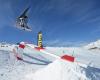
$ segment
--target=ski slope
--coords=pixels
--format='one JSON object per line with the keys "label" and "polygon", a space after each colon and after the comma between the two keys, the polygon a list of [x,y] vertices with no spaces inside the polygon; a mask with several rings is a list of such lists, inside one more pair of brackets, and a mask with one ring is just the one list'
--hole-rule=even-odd
{"label": "ski slope", "polygon": [[[22,55],[23,59],[24,60],[18,60],[16,59],[12,50],[16,45],[11,45],[3,47],[0,46],[0,80],[100,80],[100,65],[99,61],[100,55],[99,53],[94,53],[93,51],[86,49],[88,48],[80,47],[46,47],[44,51],[48,53],[50,53],[50,55],[44,53],[39,51],[33,48],[36,46],[32,44],[28,44],[24,50],[24,54]],[[75,61],[74,63],[60,59],[61,58],[52,57],[51,55],[54,55],[60,57],[64,55],[66,54],[75,56]],[[81,63],[87,65],[87,67],[81,66],[78,64]]]}
{"label": "ski slope", "polygon": [[[99,70],[95,68],[95,69],[91,67],[85,68],[79,66],[78,64],[64,61],[65,60],[58,60],[54,61],[54,62],[50,64],[46,67],[36,72],[35,74],[31,73],[28,74],[24,77],[28,80],[99,80],[100,78],[100,70]],[[95,71],[96,70],[98,71]]]}

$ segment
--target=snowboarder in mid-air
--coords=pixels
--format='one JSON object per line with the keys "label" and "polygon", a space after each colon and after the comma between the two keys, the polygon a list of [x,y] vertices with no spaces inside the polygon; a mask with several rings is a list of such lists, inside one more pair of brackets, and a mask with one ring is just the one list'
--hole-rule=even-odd
{"label": "snowboarder in mid-air", "polygon": [[27,25],[28,21],[28,16],[26,15],[29,9],[29,7],[26,9],[25,10],[17,19],[16,23],[18,28],[26,31],[32,31],[30,27]]}

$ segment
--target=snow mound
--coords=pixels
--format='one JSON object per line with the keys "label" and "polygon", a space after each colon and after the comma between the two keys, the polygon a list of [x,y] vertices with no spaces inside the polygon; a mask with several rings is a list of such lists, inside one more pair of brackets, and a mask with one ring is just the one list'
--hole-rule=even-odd
{"label": "snow mound", "polygon": [[38,71],[34,74],[32,72],[30,75],[30,73],[25,76],[26,80],[90,80],[88,79],[87,79],[84,69],[77,64],[79,63],[66,62],[68,61],[62,60],[58,60],[54,61],[54,62],[50,64],[46,67]]}
{"label": "snow mound", "polygon": [[30,72],[34,72],[33,73],[39,69],[40,68],[44,67],[46,65],[40,65],[30,64],[26,62],[22,61],[16,59],[14,55],[11,51],[7,51],[6,49],[6,51],[2,50],[0,50],[0,80],[25,80],[23,79],[26,74]]}

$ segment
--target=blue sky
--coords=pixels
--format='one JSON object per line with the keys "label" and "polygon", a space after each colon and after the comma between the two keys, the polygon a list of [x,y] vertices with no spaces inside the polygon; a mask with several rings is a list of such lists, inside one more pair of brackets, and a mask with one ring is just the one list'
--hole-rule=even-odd
{"label": "blue sky", "polygon": [[[0,0],[0,42],[4,41],[12,43],[16,43],[21,41],[34,42],[36,45],[37,39],[37,34],[40,30],[43,32],[43,36],[44,44],[47,45],[79,45],[85,43],[86,43],[100,39],[100,0]],[[15,27],[16,18],[22,13],[24,9],[28,7],[29,6],[31,6],[31,8],[28,14],[29,18],[29,26],[32,27],[33,31],[31,32],[27,32],[20,30]]]}

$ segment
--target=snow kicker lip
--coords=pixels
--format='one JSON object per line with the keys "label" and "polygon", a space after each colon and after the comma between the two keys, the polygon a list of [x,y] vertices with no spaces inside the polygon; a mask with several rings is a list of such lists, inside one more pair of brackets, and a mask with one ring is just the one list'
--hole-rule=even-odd
{"label": "snow kicker lip", "polygon": [[52,62],[48,61],[42,60],[33,56],[31,56],[27,54],[24,53],[22,54],[32,59],[34,59],[43,63],[48,64]]}

